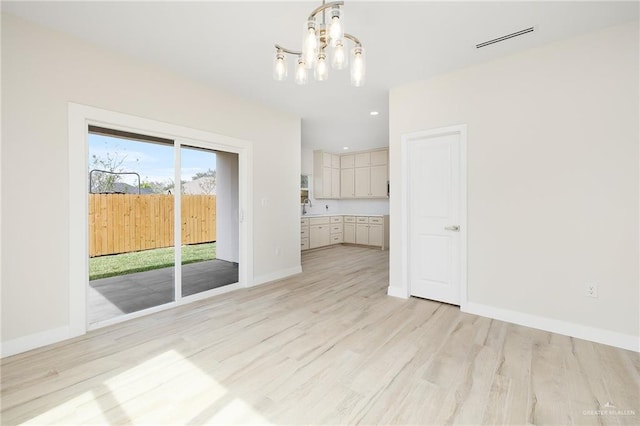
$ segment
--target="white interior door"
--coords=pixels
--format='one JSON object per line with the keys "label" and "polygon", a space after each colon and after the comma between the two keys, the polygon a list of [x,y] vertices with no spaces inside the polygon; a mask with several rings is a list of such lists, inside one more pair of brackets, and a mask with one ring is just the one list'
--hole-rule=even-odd
{"label": "white interior door", "polygon": [[408,147],[408,189],[409,225],[408,258],[410,295],[460,305],[462,268],[467,268],[464,264],[461,226],[462,212],[462,189],[461,138],[459,133],[427,136],[409,141]]}

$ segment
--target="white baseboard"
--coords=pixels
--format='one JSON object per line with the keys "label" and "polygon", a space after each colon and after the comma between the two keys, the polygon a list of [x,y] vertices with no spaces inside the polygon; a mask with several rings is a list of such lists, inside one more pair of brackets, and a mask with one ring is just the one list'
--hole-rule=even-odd
{"label": "white baseboard", "polygon": [[302,266],[298,266],[292,268],[281,270],[266,274],[254,277],[252,285],[251,283],[248,287],[260,285],[266,283],[282,279],[298,274],[302,272]]}
{"label": "white baseboard", "polygon": [[1,355],[2,358],[17,354],[58,342],[82,335],[82,333],[74,333],[69,326],[61,327],[25,336],[4,342],[2,342]]}
{"label": "white baseboard", "polygon": [[388,289],[387,293],[389,296],[401,298],[406,299],[408,299],[408,296],[404,290],[400,288],[396,287],[389,286]]}
{"label": "white baseboard", "polygon": [[573,337],[604,344],[636,352],[640,352],[640,337],[582,325],[514,311],[502,309],[486,305],[474,303],[467,303],[461,306],[461,311],[516,324]]}

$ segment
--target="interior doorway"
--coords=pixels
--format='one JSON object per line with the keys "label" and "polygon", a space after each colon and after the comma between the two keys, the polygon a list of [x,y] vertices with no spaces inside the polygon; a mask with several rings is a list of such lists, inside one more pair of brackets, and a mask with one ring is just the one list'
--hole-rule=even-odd
{"label": "interior doorway", "polygon": [[461,305],[466,293],[466,133],[460,128],[448,128],[413,134],[405,137],[405,148],[407,165],[406,178],[406,194],[408,233],[407,243],[408,287],[410,295],[457,305]]}

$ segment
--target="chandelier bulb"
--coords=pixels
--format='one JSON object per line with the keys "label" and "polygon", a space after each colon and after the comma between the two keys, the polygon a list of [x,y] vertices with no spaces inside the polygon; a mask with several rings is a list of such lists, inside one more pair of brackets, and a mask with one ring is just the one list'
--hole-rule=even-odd
{"label": "chandelier bulb", "polygon": [[343,25],[342,12],[339,6],[334,6],[331,12],[331,17],[329,26],[328,30],[330,41],[332,46],[336,46],[337,42],[342,41],[344,34]]}
{"label": "chandelier bulb", "polygon": [[301,56],[298,58],[298,62],[296,68],[295,80],[297,84],[302,85],[306,84],[307,82],[307,69],[306,64],[303,58]]}
{"label": "chandelier bulb", "polygon": [[284,52],[278,48],[274,62],[274,68],[273,73],[274,79],[278,81],[282,81],[286,79],[287,75],[287,66]]}
{"label": "chandelier bulb", "polygon": [[318,81],[324,81],[328,79],[328,67],[326,61],[326,55],[322,49],[318,55],[317,61],[314,72],[315,79]]}
{"label": "chandelier bulb", "polygon": [[332,59],[332,67],[337,70],[341,70],[345,68],[347,64],[347,54],[343,44],[343,40],[338,40],[333,50]]}
{"label": "chandelier bulb", "polygon": [[305,31],[303,39],[303,44],[302,55],[306,64],[307,68],[311,68],[316,57],[318,53],[318,36],[316,30],[316,24],[315,20],[309,20],[305,25]]}
{"label": "chandelier bulb", "polygon": [[365,59],[365,52],[363,47],[358,45],[352,51],[351,74],[351,82],[353,86],[359,87],[364,85],[365,79],[366,70]]}

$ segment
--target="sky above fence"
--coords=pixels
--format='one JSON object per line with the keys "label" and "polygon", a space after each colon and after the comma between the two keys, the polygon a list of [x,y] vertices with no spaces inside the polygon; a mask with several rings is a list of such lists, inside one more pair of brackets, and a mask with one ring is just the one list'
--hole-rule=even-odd
{"label": "sky above fence", "polygon": [[[93,154],[100,158],[117,156],[124,159],[120,167],[122,171],[139,173],[142,181],[157,182],[165,182],[169,180],[174,181],[174,146],[134,141],[126,139],[90,133],[89,138],[89,164],[91,168]],[[195,174],[205,172],[209,169],[216,170],[216,158],[215,153],[211,153],[200,150],[190,149],[182,147],[181,152],[181,180],[190,181]],[[137,186],[137,179],[124,176],[122,181]]]}

